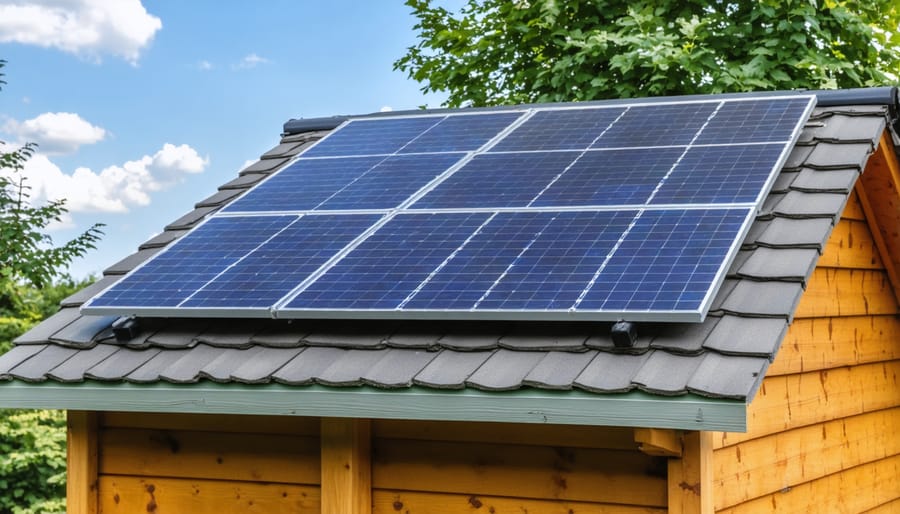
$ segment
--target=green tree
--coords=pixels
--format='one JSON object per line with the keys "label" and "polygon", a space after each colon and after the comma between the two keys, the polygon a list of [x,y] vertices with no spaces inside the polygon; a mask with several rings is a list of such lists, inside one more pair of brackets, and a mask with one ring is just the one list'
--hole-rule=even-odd
{"label": "green tree", "polygon": [[895,84],[900,66],[900,3],[890,0],[468,0],[457,14],[439,6],[432,0],[406,0],[417,19],[418,43],[393,65],[424,85],[423,92],[449,92],[446,105],[454,108],[470,100],[476,106],[519,103],[568,101],[665,95],[807,88],[820,89]]}
{"label": "green tree", "polygon": [[[69,242],[57,247],[45,230],[51,223],[60,221],[67,211],[63,200],[51,201],[41,205],[33,205],[24,173],[24,165],[35,149],[35,145],[29,144],[9,150],[0,141],[0,353],[9,349],[12,340],[42,319],[56,311],[60,300],[89,282],[76,282],[63,273],[72,260],[94,248],[102,233],[97,223]],[[22,411],[0,410],[0,514],[30,514],[63,512],[65,508],[65,473],[66,453],[65,414],[60,411]],[[0,59],[0,70],[6,62]],[[0,72],[0,85],[5,84]]]}

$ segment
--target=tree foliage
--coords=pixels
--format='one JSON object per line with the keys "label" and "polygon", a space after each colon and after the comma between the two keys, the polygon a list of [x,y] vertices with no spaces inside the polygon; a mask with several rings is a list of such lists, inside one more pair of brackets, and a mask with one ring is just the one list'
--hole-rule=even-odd
{"label": "tree foliage", "polygon": [[66,452],[65,412],[61,411],[45,411],[0,411],[0,488],[0,513],[23,514],[38,514],[65,512]]}
{"label": "tree foliage", "polygon": [[448,91],[447,106],[456,107],[470,100],[475,106],[516,103],[547,102],[685,94],[770,90],[846,88],[895,83],[900,69],[900,3],[890,0],[468,0],[458,14],[439,6],[432,0],[406,0],[417,19],[418,42],[394,66],[423,84],[423,92]]}

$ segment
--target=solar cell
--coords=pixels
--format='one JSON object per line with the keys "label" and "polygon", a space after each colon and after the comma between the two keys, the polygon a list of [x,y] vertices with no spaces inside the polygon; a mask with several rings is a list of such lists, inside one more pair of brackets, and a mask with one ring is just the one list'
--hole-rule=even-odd
{"label": "solar cell", "polygon": [[412,140],[430,128],[438,124],[444,117],[440,116],[422,116],[420,117],[387,118],[352,120],[305,152],[304,157],[341,156],[382,155],[395,153]]}
{"label": "solar cell", "polygon": [[380,215],[306,215],[293,223],[202,287],[180,305],[184,307],[247,308],[267,308],[273,305],[354,239],[362,234],[378,220]]}
{"label": "solar cell", "polygon": [[502,112],[502,113],[449,116],[445,118],[436,125],[421,134],[398,151],[402,153],[429,152],[447,152],[470,151],[476,150],[493,138],[513,122],[522,116],[523,112]]}
{"label": "solar cell", "polygon": [[280,231],[296,220],[297,216],[269,216],[213,218],[175,242],[163,252],[129,275],[127,280],[121,281],[91,300],[92,306],[143,307],[175,307],[211,280]]}
{"label": "solar cell", "polygon": [[759,142],[783,142],[791,140],[798,122],[809,109],[809,97],[797,97],[776,99],[762,98],[723,102],[722,106],[712,119],[697,140],[695,144],[725,144]]}
{"label": "solar cell", "polygon": [[606,131],[625,111],[624,107],[598,108],[549,110],[538,111],[526,121],[515,129],[491,149],[492,152],[509,151],[517,152],[522,151],[580,149],[588,148],[594,140]]}
{"label": "solar cell", "polygon": [[694,102],[696,103],[650,105],[631,107],[590,147],[594,148],[652,147],[689,144],[714,111],[719,102]]}

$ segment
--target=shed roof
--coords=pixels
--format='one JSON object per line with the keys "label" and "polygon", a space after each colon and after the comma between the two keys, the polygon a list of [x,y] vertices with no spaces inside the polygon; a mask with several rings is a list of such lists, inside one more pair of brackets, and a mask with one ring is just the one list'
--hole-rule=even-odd
{"label": "shed roof", "polygon": [[[116,341],[111,327],[116,317],[80,315],[79,305],[185,233],[211,213],[223,207],[328,132],[329,123],[288,123],[280,143],[174,222],[132,254],[107,269],[100,281],[64,300],[61,311],[16,340],[15,349],[0,357],[0,405],[61,407],[101,410],[108,408],[155,410],[396,417],[611,424],[742,430],[744,405],[753,397],[782,340],[817,259],[859,176],[888,124],[893,105],[829,105],[815,109],[768,196],[703,324],[640,323],[636,345],[626,350],[613,346],[609,323],[453,322],[200,319],[140,318],[138,334],[128,340]],[[261,395],[282,398],[267,411]]]}

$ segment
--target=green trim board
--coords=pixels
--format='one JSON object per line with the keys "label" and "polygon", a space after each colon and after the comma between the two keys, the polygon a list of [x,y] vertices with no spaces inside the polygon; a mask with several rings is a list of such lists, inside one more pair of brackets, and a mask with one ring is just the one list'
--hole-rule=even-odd
{"label": "green trim board", "polygon": [[527,389],[497,393],[469,390],[437,390],[415,387],[399,390],[387,390],[365,387],[335,389],[317,385],[299,388],[278,384],[252,385],[205,382],[189,385],[159,383],[142,385],[123,383],[84,382],[76,384],[11,382],[0,384],[0,408],[29,408],[101,411],[270,415],[454,421],[482,421],[522,423],[665,428],[688,430],[746,431],[746,403],[738,400],[706,398],[691,394],[664,398],[638,391],[612,395],[598,395],[581,391],[550,391]]}

